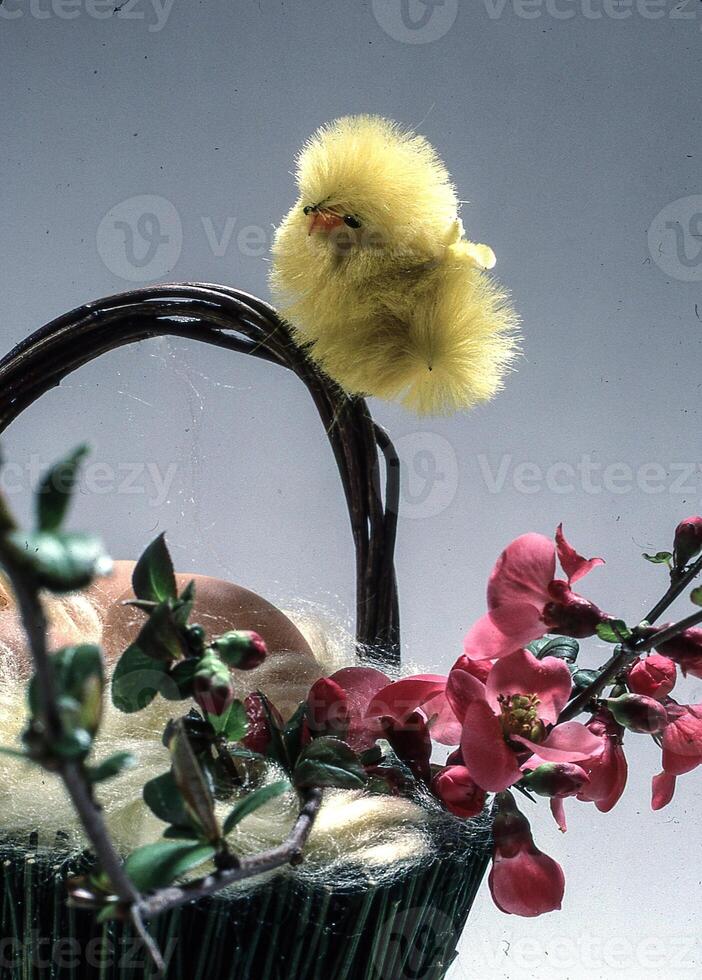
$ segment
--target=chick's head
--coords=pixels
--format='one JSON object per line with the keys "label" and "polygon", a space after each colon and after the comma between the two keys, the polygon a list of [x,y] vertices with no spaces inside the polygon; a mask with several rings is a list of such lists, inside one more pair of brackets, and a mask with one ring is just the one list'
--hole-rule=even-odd
{"label": "chick's head", "polygon": [[398,124],[377,116],[346,116],[321,127],[304,145],[297,162],[297,180],[300,196],[288,219],[296,233],[307,238],[310,248],[342,254],[351,262],[355,257],[366,262],[370,251],[378,258],[411,258],[422,261],[436,257],[444,246],[457,217],[458,201],[448,172],[434,149],[423,137],[402,129]]}

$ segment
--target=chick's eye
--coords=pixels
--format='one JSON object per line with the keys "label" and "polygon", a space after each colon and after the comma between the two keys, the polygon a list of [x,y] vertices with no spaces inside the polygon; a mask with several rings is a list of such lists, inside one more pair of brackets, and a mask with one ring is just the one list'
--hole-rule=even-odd
{"label": "chick's eye", "polygon": [[308,205],[303,207],[303,214],[307,216],[315,210],[313,206]]}
{"label": "chick's eye", "polygon": [[351,215],[345,215],[343,218],[344,223],[351,228],[356,229],[361,228],[361,222],[355,217]]}

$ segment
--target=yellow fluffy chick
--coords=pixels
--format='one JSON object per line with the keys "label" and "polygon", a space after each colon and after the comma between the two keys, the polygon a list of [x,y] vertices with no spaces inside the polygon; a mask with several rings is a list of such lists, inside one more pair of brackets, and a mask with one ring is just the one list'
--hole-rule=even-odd
{"label": "yellow fluffy chick", "polygon": [[458,213],[459,203],[448,172],[432,146],[422,137],[377,116],[344,117],[320,128],[304,146],[297,162],[298,200],[277,230],[274,243],[271,286],[280,310],[316,362],[348,392],[398,401],[420,414],[447,414],[490,398],[497,392],[516,351],[516,316],[505,293],[485,271],[495,265],[494,252],[487,246],[466,241]]}

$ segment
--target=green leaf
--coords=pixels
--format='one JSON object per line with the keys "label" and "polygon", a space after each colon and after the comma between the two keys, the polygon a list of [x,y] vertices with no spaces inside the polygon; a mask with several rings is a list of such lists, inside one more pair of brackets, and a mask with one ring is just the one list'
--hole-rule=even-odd
{"label": "green leaf", "polygon": [[690,598],[693,603],[698,606],[702,606],[702,586],[699,586],[691,591]]}
{"label": "green leaf", "polygon": [[107,758],[97,765],[87,768],[87,773],[90,780],[93,784],[101,782],[115,777],[123,771],[136,765],[137,761],[136,757],[132,754],[128,752],[119,752]]}
{"label": "green leaf", "polygon": [[169,744],[172,761],[174,779],[182,797],[190,818],[202,829],[204,837],[210,841],[217,841],[221,836],[218,822],[215,815],[213,793],[207,778],[193,751],[181,719],[174,726],[174,735]]}
{"label": "green leaf", "polygon": [[587,669],[582,669],[575,672],[572,678],[573,686],[576,691],[582,690],[589,686],[597,680],[601,672],[597,670]]}
{"label": "green leaf", "polygon": [[168,771],[160,776],[153,778],[145,784],[142,793],[144,801],[157,818],[167,823],[182,826],[191,826],[190,818],[172,772]]}
{"label": "green leaf", "polygon": [[183,655],[183,643],[181,630],[176,621],[173,610],[168,602],[163,602],[156,605],[142,627],[134,645],[138,646],[146,655],[156,660],[171,661],[180,659]]}
{"label": "green leaf", "polygon": [[240,742],[245,736],[248,729],[248,722],[245,708],[242,702],[238,700],[234,700],[226,712],[219,716],[208,714],[208,720],[217,734],[223,737],[229,742]]}
{"label": "green leaf", "polygon": [[172,561],[165,542],[165,535],[162,533],[144,550],[133,571],[132,585],[135,596],[139,599],[160,602],[169,599],[177,599],[177,590],[175,576]]}
{"label": "green leaf", "polygon": [[627,642],[632,637],[632,632],[622,620],[608,620],[598,624],[596,631],[599,638],[606,642],[615,644]]}
{"label": "green leaf", "polygon": [[288,780],[281,780],[258,789],[248,794],[235,805],[223,823],[223,835],[229,834],[238,823],[271,800],[289,791],[291,787]]}
{"label": "green leaf", "polygon": [[211,845],[198,843],[185,843],[166,841],[159,841],[139,848],[128,857],[125,863],[125,871],[138,890],[144,892],[167,886],[187,872],[209,860],[214,856],[215,850]]}
{"label": "green leaf", "polygon": [[356,754],[344,741],[328,736],[324,736],[314,740],[303,752],[293,774],[293,779],[296,786],[301,788],[322,787],[333,787],[351,789],[361,788],[366,782],[367,777],[364,769]]}
{"label": "green leaf", "polygon": [[538,659],[542,659],[548,656],[554,657],[565,660],[569,663],[574,663],[579,653],[579,644],[577,640],[573,638],[564,636],[549,636],[539,640],[535,641],[529,644],[527,648]]}
{"label": "green leaf", "polygon": [[54,532],[60,528],[71,499],[79,466],[88,452],[87,445],[81,445],[70,454],[50,468],[42,478],[38,488],[36,501],[38,529],[42,532]]}
{"label": "green leaf", "polygon": [[199,840],[198,834],[193,828],[192,826],[184,826],[174,825],[167,828],[162,835],[164,839],[195,840]]}
{"label": "green leaf", "polygon": [[267,722],[270,734],[270,738],[266,750],[266,756],[275,761],[280,765],[287,770],[291,768],[282,731],[276,719],[274,711],[270,702],[266,696],[260,691],[256,691],[257,695],[260,699]]}
{"label": "green leaf", "polygon": [[655,564],[670,564],[673,558],[672,552],[664,551],[659,551],[658,553],[652,554],[643,553],[642,557],[649,562]]}
{"label": "green leaf", "polygon": [[186,625],[193,609],[195,596],[195,585],[194,580],[191,580],[182,591],[178,599],[174,605],[174,612],[177,624],[183,627]]}
{"label": "green leaf", "polygon": [[[93,644],[79,644],[62,648],[51,655],[50,662],[55,676],[58,695],[69,709],[71,726],[84,728],[93,735],[97,732],[102,714],[102,697],[105,685],[103,656],[100,647]],[[41,708],[37,676],[33,675],[28,687],[28,703],[33,716],[38,716]]]}
{"label": "green leaf", "polygon": [[305,730],[305,724],[307,717],[307,706],[306,702],[302,702],[298,707],[295,712],[286,725],[283,731],[283,738],[286,749],[286,752],[292,766],[297,762],[303,747],[302,743]]}
{"label": "green leaf", "polygon": [[91,535],[76,533],[61,533],[39,532],[27,534],[20,531],[12,531],[7,536],[8,543],[13,547],[17,560],[34,573],[40,585],[56,593],[75,591],[88,586],[95,577],[108,574],[113,564],[99,539]]}
{"label": "green leaf", "polygon": [[125,652],[116,665],[112,680],[112,702],[123,713],[135,713],[151,703],[160,690],[167,689],[170,680],[166,664],[145,655],[136,645],[132,645]]}
{"label": "green leaf", "polygon": [[191,657],[177,662],[170,670],[168,677],[172,683],[165,685],[161,693],[166,699],[177,701],[192,697],[193,681],[199,663],[198,659]]}
{"label": "green leaf", "polygon": [[376,744],[360,753],[359,758],[364,767],[379,764],[383,758],[383,751],[380,745],[376,743]]}

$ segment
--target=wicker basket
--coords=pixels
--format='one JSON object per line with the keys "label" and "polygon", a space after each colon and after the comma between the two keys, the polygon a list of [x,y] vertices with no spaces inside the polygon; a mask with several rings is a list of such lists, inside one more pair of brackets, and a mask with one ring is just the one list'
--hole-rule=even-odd
{"label": "wicker basket", "polygon": [[[151,926],[168,960],[168,980],[355,980],[434,980],[445,976],[491,853],[488,817],[462,822],[446,814],[432,821],[432,862],[410,868],[385,885],[352,883],[330,890],[290,868],[243,892],[234,890],[160,916]],[[393,670],[400,664],[400,639],[397,588],[393,561],[399,494],[399,462],[387,434],[374,423],[364,399],[347,396],[311,362],[269,305],[236,289],[202,284],[175,284],[147,288],[98,300],[50,322],[13,349],[0,363],[0,432],[44,392],[82,365],[115,347],[162,335],[186,337],[262,358],[294,371],[310,391],[332,447],[348,505],[356,557],[356,628],[358,657]],[[38,848],[34,839],[0,843],[0,977],[9,980],[124,980],[152,975],[126,925],[97,923],[93,914],[65,907],[65,877],[89,865],[89,855],[69,863],[59,840],[55,849]],[[385,463],[385,489],[381,485],[381,457]]]}

